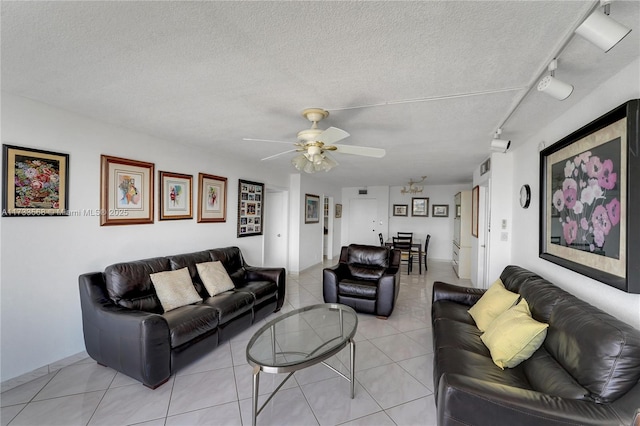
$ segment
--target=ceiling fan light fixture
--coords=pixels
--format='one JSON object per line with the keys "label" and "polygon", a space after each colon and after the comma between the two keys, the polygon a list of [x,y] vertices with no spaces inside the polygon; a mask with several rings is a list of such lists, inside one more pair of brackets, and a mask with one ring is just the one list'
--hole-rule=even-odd
{"label": "ceiling fan light fixture", "polygon": [[619,23],[609,16],[609,9],[610,5],[601,1],[601,5],[604,5],[604,12],[596,9],[574,32],[581,36],[604,51],[606,53],[621,41],[632,30]]}
{"label": "ceiling fan light fixture", "polygon": [[298,155],[291,160],[292,165],[298,170],[301,171],[303,170],[308,161],[304,153]]}

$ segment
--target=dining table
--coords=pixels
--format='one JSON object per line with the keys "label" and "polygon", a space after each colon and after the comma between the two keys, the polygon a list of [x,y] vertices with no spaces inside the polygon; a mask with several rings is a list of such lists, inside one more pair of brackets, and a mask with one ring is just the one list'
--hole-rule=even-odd
{"label": "dining table", "polygon": [[[419,262],[419,274],[421,274],[421,269],[423,253],[423,248],[422,243],[423,245],[423,240],[420,238],[412,238],[412,250],[413,248],[417,249],[419,256],[418,258]],[[385,240],[385,246],[393,248],[393,238]]]}

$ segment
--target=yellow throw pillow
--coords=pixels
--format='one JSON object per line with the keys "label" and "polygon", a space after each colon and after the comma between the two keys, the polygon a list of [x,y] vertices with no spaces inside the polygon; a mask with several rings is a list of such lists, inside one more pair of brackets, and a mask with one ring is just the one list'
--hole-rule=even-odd
{"label": "yellow throw pillow", "polygon": [[507,310],[492,322],[486,332],[480,337],[489,349],[494,363],[502,369],[514,367],[530,357],[543,343],[547,333],[548,324],[538,322],[532,318],[526,299],[522,299],[517,305]]}
{"label": "yellow throw pillow", "polygon": [[507,291],[501,280],[496,280],[482,296],[468,311],[474,320],[479,330],[485,331],[492,321],[505,311],[514,305],[519,298],[519,294]]}
{"label": "yellow throw pillow", "polygon": [[202,299],[194,288],[187,267],[173,271],[167,271],[158,273],[150,274],[150,276],[158,297],[165,312],[187,305],[201,301]]}
{"label": "yellow throw pillow", "polygon": [[215,295],[235,288],[233,283],[226,270],[220,261],[214,261],[210,262],[196,264],[199,275],[210,296],[215,296]]}

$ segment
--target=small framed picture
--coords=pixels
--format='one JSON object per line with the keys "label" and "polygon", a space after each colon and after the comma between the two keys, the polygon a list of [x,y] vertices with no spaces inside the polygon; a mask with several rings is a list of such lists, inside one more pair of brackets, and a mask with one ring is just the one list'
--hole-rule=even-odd
{"label": "small framed picture", "polygon": [[393,216],[408,216],[408,205],[404,204],[394,204],[393,207]]}
{"label": "small framed picture", "polygon": [[197,223],[216,222],[226,222],[227,190],[227,178],[203,173],[199,173],[198,190],[198,214]]}
{"label": "small framed picture", "polygon": [[149,224],[154,222],[154,198],[153,194],[154,182],[154,164],[152,163],[109,156],[101,154],[101,199],[100,226],[114,225]]}
{"label": "small framed picture", "polygon": [[320,199],[318,195],[309,194],[305,194],[305,224],[314,223],[319,223],[319,203]]}
{"label": "small framed picture", "polygon": [[433,205],[432,208],[432,216],[435,217],[448,217],[449,213],[449,205]]}
{"label": "small framed picture", "polygon": [[69,166],[69,154],[59,153],[7,145],[3,145],[3,207],[2,216],[68,216]]}
{"label": "small framed picture", "polygon": [[336,204],[335,207],[335,218],[341,218],[342,216],[342,204]]}
{"label": "small framed picture", "polygon": [[159,171],[160,184],[159,188],[160,196],[160,220],[193,219],[192,208],[192,175],[181,174],[169,172]]}
{"label": "small framed picture", "polygon": [[424,217],[428,217],[429,213],[429,198],[421,198],[413,197],[412,200],[412,216]]}

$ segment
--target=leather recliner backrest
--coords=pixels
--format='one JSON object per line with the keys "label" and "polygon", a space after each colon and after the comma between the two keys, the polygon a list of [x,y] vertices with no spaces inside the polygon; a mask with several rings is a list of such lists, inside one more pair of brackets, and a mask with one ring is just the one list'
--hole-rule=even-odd
{"label": "leather recliner backrest", "polygon": [[105,285],[109,296],[114,303],[127,308],[157,313],[162,313],[163,309],[157,296],[149,274],[171,270],[169,259],[165,257],[158,258],[154,258],[111,265],[106,268],[104,273],[105,281]]}
{"label": "leather recliner backrest", "polygon": [[204,286],[199,276],[197,268],[198,263],[212,262],[209,251],[201,251],[198,252],[168,256],[172,270],[178,270],[187,267],[191,278],[191,280],[201,297],[205,298],[210,297]]}
{"label": "leather recliner backrest", "polygon": [[352,244],[348,248],[348,255],[347,264],[351,274],[354,278],[370,280],[378,280],[384,273],[389,265],[389,249],[385,247],[361,245]]}

